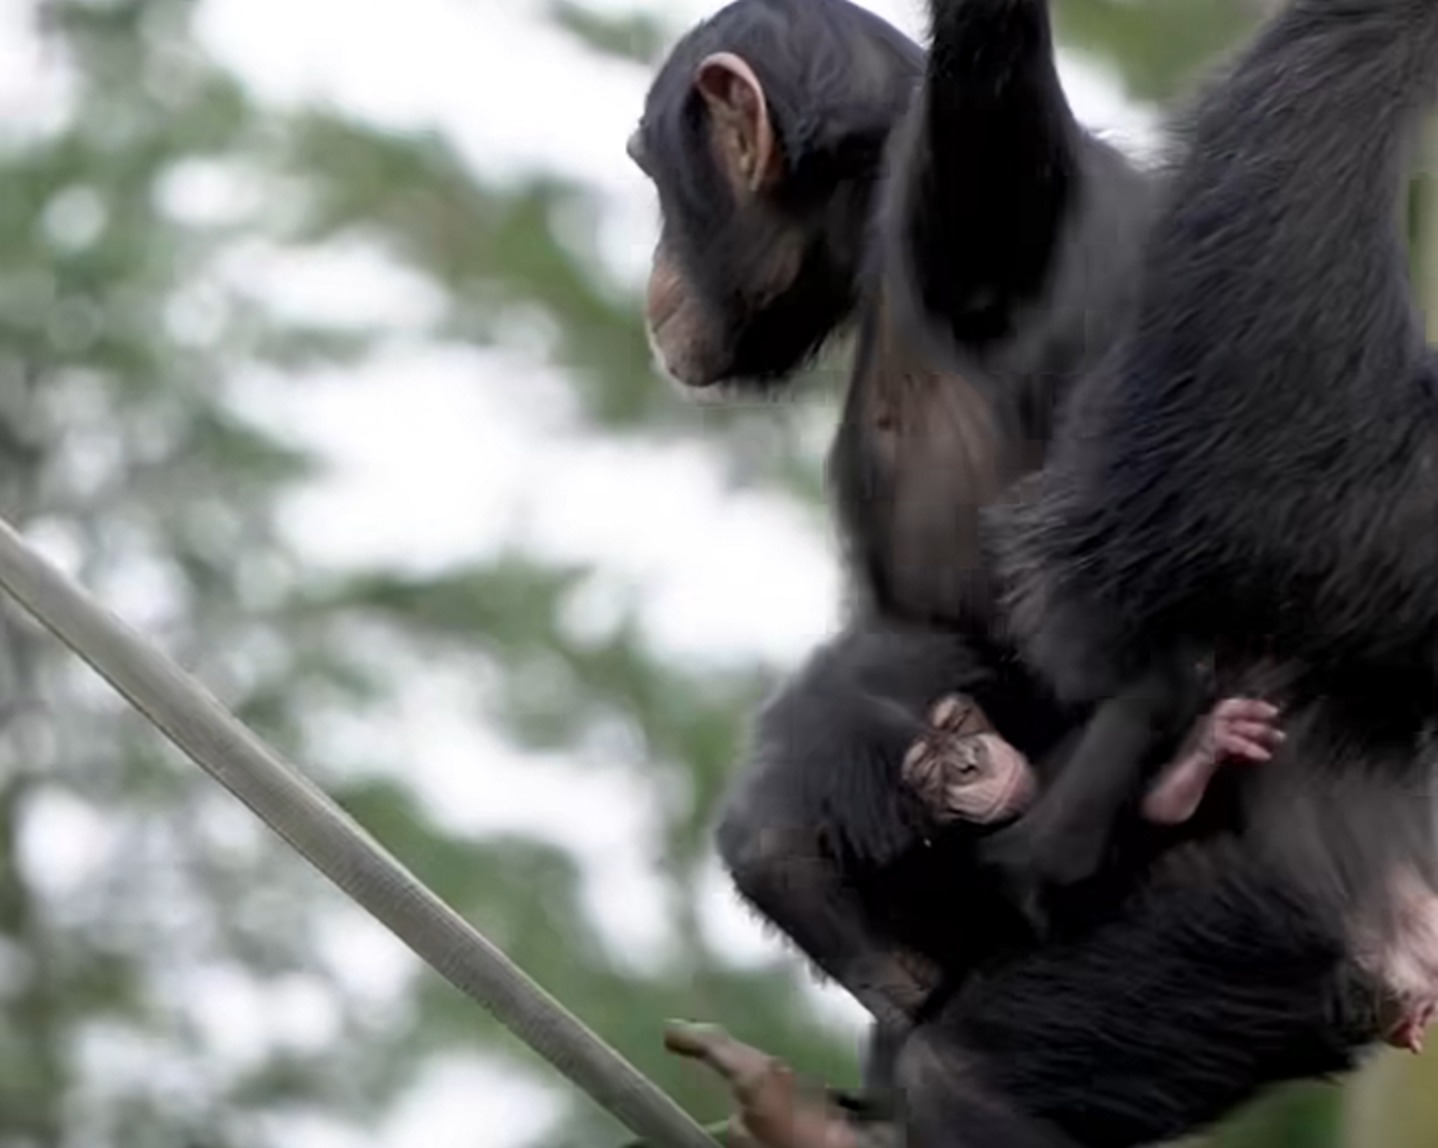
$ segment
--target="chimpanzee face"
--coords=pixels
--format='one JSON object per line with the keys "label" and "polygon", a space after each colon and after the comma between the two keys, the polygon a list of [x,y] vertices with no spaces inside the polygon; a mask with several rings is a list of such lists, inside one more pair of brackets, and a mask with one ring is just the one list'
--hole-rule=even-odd
{"label": "chimpanzee face", "polygon": [[642,125],[630,140],[628,154],[657,187],[663,219],[662,234],[655,252],[647,292],[646,323],[652,347],[665,372],[687,388],[706,388],[722,383],[772,379],[792,371],[812,347],[813,338],[802,332],[794,296],[802,291],[806,258],[812,246],[806,221],[787,212],[778,198],[785,171],[760,82],[746,62],[731,53],[719,53],[704,59],[684,97],[697,100],[703,128],[694,139],[668,145],[670,152],[701,149],[700,154],[660,154]]}

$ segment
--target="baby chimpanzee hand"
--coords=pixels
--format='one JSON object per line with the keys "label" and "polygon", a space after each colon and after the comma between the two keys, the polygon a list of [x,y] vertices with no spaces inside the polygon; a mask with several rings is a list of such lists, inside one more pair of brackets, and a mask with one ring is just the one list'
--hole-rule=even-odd
{"label": "baby chimpanzee hand", "polygon": [[[960,694],[942,698],[930,712],[930,729],[911,746],[902,766],[902,778],[939,825],[961,822],[991,824],[1012,820],[1029,807],[1037,790],[1035,775],[1029,761],[995,731],[974,700]],[[1194,815],[1217,769],[1234,762],[1268,762],[1285,736],[1277,726],[1278,708],[1258,699],[1232,698],[1223,700],[1199,722],[1184,749],[1163,772],[1143,803],[1143,815],[1153,823],[1179,825]]]}
{"label": "baby chimpanzee hand", "polygon": [[1142,803],[1145,819],[1159,824],[1174,825],[1186,822],[1198,808],[1215,773],[1223,765],[1234,762],[1266,763],[1285,737],[1277,725],[1279,710],[1267,702],[1245,698],[1230,698],[1222,701],[1198,723],[1188,744],[1163,772]]}

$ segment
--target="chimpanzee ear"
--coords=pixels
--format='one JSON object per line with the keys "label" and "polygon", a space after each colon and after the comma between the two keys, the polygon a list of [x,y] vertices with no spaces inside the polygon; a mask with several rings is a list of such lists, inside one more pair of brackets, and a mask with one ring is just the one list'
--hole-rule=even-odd
{"label": "chimpanzee ear", "polygon": [[711,55],[702,61],[696,72],[694,85],[708,107],[721,159],[737,187],[753,192],[770,188],[782,175],[782,160],[775,138],[762,85],[747,62],[733,53],[724,52]]}

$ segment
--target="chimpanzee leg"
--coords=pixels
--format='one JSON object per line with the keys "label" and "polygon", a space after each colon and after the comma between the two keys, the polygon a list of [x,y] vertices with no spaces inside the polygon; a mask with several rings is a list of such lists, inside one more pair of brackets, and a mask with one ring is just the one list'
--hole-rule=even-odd
{"label": "chimpanzee leg", "polygon": [[1021,1110],[1014,1099],[995,1089],[986,1078],[981,1059],[938,1023],[917,1030],[909,1039],[898,1059],[897,1074],[905,1148],[1078,1148],[1078,1143],[1057,1127]]}
{"label": "chimpanzee leg", "polygon": [[908,1124],[908,1148],[1024,1148],[1072,1143],[1095,1148],[1126,1148],[1178,1138],[1219,1118],[1269,1084],[1337,1072],[1350,1066],[1353,1051],[1377,1035],[1373,988],[1346,956],[1341,928],[1315,919],[1289,889],[1231,841],[1185,847],[1168,858],[1159,877],[1106,924],[972,976],[934,1019],[919,1027],[899,1058],[898,1085]]}
{"label": "chimpanzee leg", "polygon": [[814,832],[757,827],[725,820],[721,851],[740,892],[762,915],[782,930],[822,971],[846,988],[884,1026],[902,1028],[940,981],[940,969],[909,951],[881,928],[866,910],[858,892],[846,881],[840,859],[826,851]]}
{"label": "chimpanzee leg", "polygon": [[860,690],[842,671],[845,642],[824,650],[766,709],[760,718],[755,756],[728,795],[717,831],[718,850],[741,895],[778,928],[826,974],[848,989],[883,1025],[900,1026],[919,1004],[937,979],[905,960],[865,909],[858,888],[845,877],[854,859],[878,867],[922,839],[924,831],[918,806],[899,786],[898,767],[906,747],[924,728],[903,706]]}

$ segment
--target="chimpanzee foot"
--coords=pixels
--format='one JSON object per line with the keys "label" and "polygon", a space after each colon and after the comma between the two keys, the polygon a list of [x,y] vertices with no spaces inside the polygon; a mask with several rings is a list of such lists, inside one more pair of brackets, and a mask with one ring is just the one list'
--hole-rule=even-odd
{"label": "chimpanzee foot", "polygon": [[1438,1004],[1428,1001],[1399,1014],[1386,1033],[1384,1040],[1393,1047],[1409,1051],[1417,1055],[1424,1051],[1426,1034],[1438,1013]]}
{"label": "chimpanzee foot", "polygon": [[1163,772],[1142,803],[1145,819],[1158,824],[1175,825],[1188,821],[1198,809],[1214,776],[1220,768],[1232,763],[1267,763],[1285,738],[1277,723],[1280,711],[1270,703],[1250,698],[1229,698],[1222,701],[1200,721],[1188,743],[1178,756]]}
{"label": "chimpanzee foot", "polygon": [[1438,895],[1413,871],[1403,871],[1396,878],[1389,892],[1395,898],[1391,934],[1374,949],[1366,963],[1383,985],[1389,1006],[1384,1038],[1388,1044],[1417,1053],[1423,1050],[1426,1031],[1438,1015]]}
{"label": "chimpanzee foot", "polygon": [[941,825],[961,821],[986,824],[1010,820],[1027,808],[1036,793],[1035,775],[1027,760],[996,733],[978,704],[964,695],[951,695],[940,700],[929,713],[929,729],[909,748],[902,766],[902,781],[917,794],[932,817]]}
{"label": "chimpanzee foot", "polygon": [[799,1086],[791,1069],[783,1062],[737,1040],[716,1026],[671,1023],[665,1030],[665,1048],[678,1055],[698,1061],[717,1073],[729,1085],[735,1107],[724,1138],[728,1148],[867,1148],[871,1141],[821,1094]]}

